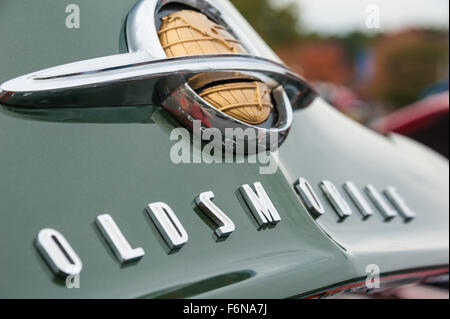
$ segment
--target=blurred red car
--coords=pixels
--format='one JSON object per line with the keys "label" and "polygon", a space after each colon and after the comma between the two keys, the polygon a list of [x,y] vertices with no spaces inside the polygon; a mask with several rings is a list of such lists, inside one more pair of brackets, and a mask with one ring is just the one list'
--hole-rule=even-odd
{"label": "blurred red car", "polygon": [[424,144],[437,151],[448,158],[449,156],[449,91],[436,94],[427,97],[411,105],[394,112],[382,118],[375,120],[370,126],[381,133],[385,134],[393,132],[408,136]]}

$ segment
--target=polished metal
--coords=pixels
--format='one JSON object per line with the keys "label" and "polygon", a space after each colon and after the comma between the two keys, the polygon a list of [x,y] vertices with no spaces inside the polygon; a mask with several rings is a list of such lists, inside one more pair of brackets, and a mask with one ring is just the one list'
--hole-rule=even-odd
{"label": "polished metal", "polygon": [[[230,9],[220,1],[198,0],[172,0],[142,0],[135,5],[127,18],[127,38],[129,53],[93,59],[67,64],[35,72],[10,80],[0,85],[0,103],[14,107],[39,108],[73,108],[137,106],[144,105],[162,106],[187,127],[192,129],[192,121],[200,120],[203,128],[217,127],[225,137],[225,128],[234,128],[255,129],[255,139],[249,141],[252,150],[259,152],[269,149],[273,151],[285,140],[293,121],[292,109],[307,107],[316,97],[315,91],[301,78],[284,65],[264,58],[268,52],[261,52],[252,43],[245,32],[237,27],[234,18],[222,12]],[[168,58],[161,46],[157,32],[158,12],[165,6],[172,3],[181,3],[197,9],[223,25],[242,42],[250,54],[215,54]],[[200,97],[191,85],[195,86],[199,78],[214,79],[232,77],[243,77],[263,82],[273,91],[272,96],[276,104],[276,109],[266,122],[259,125],[250,125],[220,111]],[[233,152],[237,149],[233,144]]]}
{"label": "polished metal", "polygon": [[340,220],[344,220],[352,214],[352,210],[348,204],[339,192],[333,183],[325,180],[319,183],[320,187],[327,198],[333,207],[338,216]]}
{"label": "polished metal", "polygon": [[240,24],[229,11],[226,1],[220,0],[213,1],[209,0],[141,0],[131,10],[127,18],[126,26],[127,40],[128,48],[130,52],[147,51],[154,59],[159,59],[166,58],[166,55],[160,44],[158,34],[158,20],[162,18],[158,13],[166,6],[172,4],[182,4],[201,12],[217,23],[225,27],[234,37],[238,39],[250,54],[258,56],[264,56],[264,53],[259,51],[247,34],[243,29],[235,27]]}
{"label": "polished metal", "polygon": [[38,234],[35,243],[37,248],[53,272],[57,275],[64,278],[68,276],[80,274],[83,266],[81,261],[77,254],[62,234],[54,229],[47,228],[41,230]]}
{"label": "polished metal", "polygon": [[120,262],[123,263],[135,262],[143,257],[145,253],[143,248],[135,248],[133,249],[127,240],[122,233],[113,219],[109,214],[105,214],[97,216],[96,220],[96,224],[107,242]]}
{"label": "polished metal", "polygon": [[302,201],[308,211],[313,218],[316,219],[323,215],[326,212],[321,202],[316,194],[313,189],[311,185],[305,178],[301,177],[296,181],[294,185],[297,192],[299,194]]}
{"label": "polished metal", "polygon": [[255,218],[260,226],[264,227],[268,225],[274,225],[281,221],[281,219],[277,211],[260,182],[255,182],[254,186],[256,194],[251,187],[247,184],[241,186],[240,191],[247,204]]}
{"label": "polished metal", "polygon": [[[248,124],[238,120],[220,111],[206,102],[187,84],[186,84],[173,92],[162,104],[171,114],[187,127],[193,127],[195,121],[201,122],[202,131],[192,131],[195,136],[201,139],[205,128],[214,128],[219,130],[223,139],[218,141],[227,151],[234,152],[238,154],[253,153],[247,150],[255,150],[256,152],[267,149],[276,150],[286,138],[290,130],[293,119],[293,115],[290,102],[284,90],[280,87],[272,89],[272,96],[278,106],[278,118],[274,127],[267,128]],[[230,128],[235,129],[241,129],[248,133],[249,128],[253,130],[251,137],[243,134],[232,139],[227,139],[227,132]],[[185,101],[185,103],[179,103],[180,100]],[[243,148],[243,152],[238,151]],[[246,147],[242,147],[245,143]]]}
{"label": "polished metal", "polygon": [[365,199],[354,183],[350,181],[349,181],[345,183],[344,183],[343,187],[347,194],[349,196],[356,207],[361,214],[364,220],[368,219],[369,218],[373,215],[373,211],[371,207],[367,201]]}
{"label": "polished metal", "polygon": [[150,217],[153,221],[166,242],[170,249],[174,249],[182,247],[188,240],[188,235],[186,231],[181,223],[171,208],[167,204],[160,202],[154,203],[148,205],[146,209]]}
{"label": "polished metal", "polygon": [[163,59],[167,57],[159,42],[158,31],[156,25],[157,18],[156,16],[158,9],[160,6],[160,1],[154,0],[138,1],[128,14],[126,25],[126,29],[127,43],[129,52],[133,52],[146,51],[154,59]]}
{"label": "polished metal", "polygon": [[365,187],[365,191],[368,196],[375,205],[380,213],[382,214],[385,220],[385,221],[389,221],[396,217],[397,215],[397,211],[392,208],[391,208],[382,196],[375,188],[374,186],[369,184]]}
{"label": "polished metal", "polygon": [[396,188],[392,186],[389,186],[384,192],[385,196],[388,198],[391,203],[406,222],[410,221],[416,217],[416,213],[410,209],[406,203],[405,199],[401,196],[398,193]]}
{"label": "polished metal", "polygon": [[219,208],[211,201],[214,199],[214,193],[211,191],[201,193],[195,200],[196,205],[211,219],[220,227],[215,230],[216,237],[222,238],[228,236],[235,230],[235,226],[232,220]]}
{"label": "polished metal", "polygon": [[295,108],[303,107],[310,103],[304,97],[308,90],[306,82],[283,65],[263,58],[253,56],[237,54],[219,54],[201,55],[154,60],[144,52],[137,52],[92,59],[63,65],[24,75],[1,84],[0,102],[7,105],[19,107],[39,107],[46,108],[128,106],[146,105],[163,102],[172,92],[185,84],[195,75],[212,72],[218,72],[247,74],[253,78],[267,82],[272,89],[281,85],[291,92],[289,100]]}
{"label": "polished metal", "polygon": [[[225,128],[255,128],[257,138],[250,142],[272,150],[284,141],[292,124],[292,107],[299,108],[307,106],[314,95],[303,80],[282,65],[262,58],[232,54],[194,56],[157,60],[146,57],[146,53],[139,52],[84,61],[53,68],[23,76],[3,83],[0,87],[0,103],[17,107],[59,108],[76,107],[99,107],[151,105],[161,105],[190,129],[194,120],[199,120],[204,128],[215,127],[225,136]],[[272,88],[274,99],[277,103],[277,118],[273,123],[264,127],[250,125],[236,119],[220,111],[205,101],[192,89],[186,83],[196,75],[210,72],[246,74],[263,81]],[[182,104],[180,98],[187,98]],[[274,135],[278,138],[268,138]],[[289,96],[284,92],[290,92]]]}

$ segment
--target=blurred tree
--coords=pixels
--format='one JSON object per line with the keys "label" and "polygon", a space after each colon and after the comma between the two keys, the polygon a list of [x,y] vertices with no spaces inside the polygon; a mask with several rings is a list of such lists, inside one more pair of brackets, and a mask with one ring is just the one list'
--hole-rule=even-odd
{"label": "blurred tree", "polygon": [[353,31],[342,36],[337,39],[341,41],[345,47],[348,53],[351,58],[355,59],[358,53],[365,49],[374,39],[377,35],[370,34],[359,31]]}
{"label": "blurred tree", "polygon": [[407,105],[420,98],[421,93],[424,89],[448,76],[448,33],[423,30],[411,30],[389,36],[385,36],[377,40],[375,46],[375,51],[377,64],[375,81],[371,85],[371,90],[374,98],[378,99],[395,108]]}
{"label": "blurred tree", "polygon": [[298,6],[294,3],[290,4],[282,8],[276,8],[270,4],[270,0],[231,0],[231,1],[241,13],[261,36],[270,46],[275,47],[286,44],[295,40],[299,37],[298,24]]}

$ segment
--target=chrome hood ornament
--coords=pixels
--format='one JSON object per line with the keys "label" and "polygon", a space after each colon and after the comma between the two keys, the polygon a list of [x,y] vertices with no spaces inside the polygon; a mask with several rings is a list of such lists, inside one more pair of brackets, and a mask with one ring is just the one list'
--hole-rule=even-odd
{"label": "chrome hood ornament", "polygon": [[[315,91],[304,80],[282,64],[266,59],[260,49],[249,40],[249,36],[238,27],[244,23],[235,16],[224,14],[231,9],[227,2],[210,0],[140,0],[128,15],[126,29],[128,53],[109,56],[67,64],[35,72],[8,81],[0,85],[0,103],[14,107],[29,108],[76,108],[154,105],[161,105],[185,126],[192,129],[193,121],[200,120],[203,128],[216,128],[224,135],[226,128],[256,129],[255,140],[247,142],[273,150],[284,141],[292,124],[293,110],[308,106],[316,96]],[[231,37],[228,41],[240,44],[242,49],[228,51],[218,50],[218,54],[197,54],[182,56],[175,54],[167,57],[168,33],[174,25],[166,25],[164,30],[160,30],[163,18],[181,10],[187,10],[204,15],[222,31]],[[218,84],[234,82],[256,83],[253,91],[260,95],[238,103],[230,103],[222,109],[208,93],[216,91],[200,91]],[[187,39],[188,43],[195,40],[203,42],[213,38],[212,33],[220,34],[216,29],[203,33],[206,38]],[[162,31],[166,32],[166,42],[163,46],[160,36]],[[266,86],[270,92],[270,96],[264,95]],[[244,108],[251,108],[250,113]]]}

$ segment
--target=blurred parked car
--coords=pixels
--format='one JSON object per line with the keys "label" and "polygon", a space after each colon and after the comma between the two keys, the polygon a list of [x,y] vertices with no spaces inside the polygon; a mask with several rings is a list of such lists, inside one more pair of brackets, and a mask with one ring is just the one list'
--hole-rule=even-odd
{"label": "blurred parked car", "polygon": [[411,105],[394,112],[384,117],[375,120],[370,126],[381,133],[385,134],[393,132],[408,136],[424,144],[437,151],[448,158],[449,156],[449,91],[444,92],[431,95]]}

